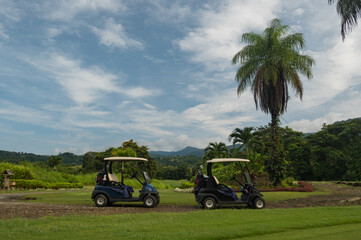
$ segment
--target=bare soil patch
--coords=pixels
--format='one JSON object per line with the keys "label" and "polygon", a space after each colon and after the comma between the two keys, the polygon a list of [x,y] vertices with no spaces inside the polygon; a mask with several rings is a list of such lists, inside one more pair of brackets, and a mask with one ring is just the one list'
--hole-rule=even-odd
{"label": "bare soil patch", "polygon": [[23,198],[24,194],[2,194],[0,197],[0,219],[6,219],[18,217],[27,218],[38,218],[46,216],[61,216],[71,214],[105,215],[118,214],[146,213],[151,212],[180,212],[193,211],[199,209],[198,205],[190,206],[169,206],[161,204],[154,208],[145,208],[142,203],[136,204],[115,204],[111,206],[100,208],[93,205],[90,206],[84,205],[58,204],[26,202],[26,200],[34,200],[32,199]]}
{"label": "bare soil patch", "polygon": [[329,206],[340,206],[357,205],[361,205],[361,187],[355,187],[338,184],[332,183],[313,183],[313,185],[316,189],[323,191],[330,192],[330,194],[326,195],[311,196],[306,198],[295,199],[291,199],[286,201],[278,202],[272,202],[267,204],[267,208],[289,208],[306,207]]}
{"label": "bare soil patch", "polygon": [[[27,194],[0,194],[0,219],[6,219],[18,217],[27,218],[38,218],[46,216],[61,216],[71,214],[83,214],[100,215],[123,214],[142,213],[155,212],[183,212],[200,210],[201,209],[196,203],[191,206],[172,206],[161,204],[152,209],[144,208],[142,204],[125,205],[117,204],[107,207],[101,208],[93,206],[62,204],[34,203],[28,202],[25,201],[33,199],[23,199],[22,197]],[[353,187],[344,185],[329,183],[314,183],[315,188],[322,191],[330,192],[332,194],[326,195],[313,196],[305,198],[295,199],[279,202],[266,202],[266,208],[294,208],[305,207],[328,206],[336,206],[361,205],[361,187]]]}

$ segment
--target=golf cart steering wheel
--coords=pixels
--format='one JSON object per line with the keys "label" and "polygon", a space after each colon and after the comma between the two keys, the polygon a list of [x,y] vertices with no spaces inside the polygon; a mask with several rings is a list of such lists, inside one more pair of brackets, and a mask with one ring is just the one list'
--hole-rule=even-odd
{"label": "golf cart steering wheel", "polygon": [[230,179],[230,181],[235,180],[235,178],[237,174],[236,172]]}
{"label": "golf cart steering wheel", "polygon": [[137,174],[137,172],[134,172],[130,178],[133,179],[131,178],[136,178]]}
{"label": "golf cart steering wheel", "polygon": [[235,177],[236,177],[237,173],[235,173],[230,179],[230,181],[234,180],[240,184],[243,188],[245,187],[241,182],[237,181]]}

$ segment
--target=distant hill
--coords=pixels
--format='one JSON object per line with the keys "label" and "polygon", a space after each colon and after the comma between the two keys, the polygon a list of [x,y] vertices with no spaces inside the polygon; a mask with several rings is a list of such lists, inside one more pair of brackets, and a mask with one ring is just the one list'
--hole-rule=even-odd
{"label": "distant hill", "polygon": [[336,122],[332,124],[338,124],[346,122],[348,122],[352,121],[356,119],[361,120],[361,117],[357,117],[359,118],[354,118],[340,121],[336,121]]}
{"label": "distant hill", "polygon": [[201,149],[189,146],[179,151],[152,151],[148,152],[150,153],[152,157],[159,157],[176,156],[192,156],[203,157],[204,153],[204,149]]}
{"label": "distant hill", "polygon": [[[31,153],[18,152],[4,151],[0,150],[0,162],[3,161],[11,162],[16,163],[24,161],[35,162],[39,161],[40,162],[46,162],[49,157],[49,155],[39,155]],[[72,153],[66,152],[67,153],[62,153],[57,156],[62,156],[63,162],[63,163],[73,165],[81,165],[83,156],[81,155],[76,155]]]}
{"label": "distant hill", "polygon": [[[188,146],[188,147],[178,151],[150,151],[151,156],[156,158],[159,157],[178,156],[192,156],[203,157],[204,155],[204,149],[197,148]],[[234,147],[233,145],[227,146],[229,150],[235,147],[239,147],[241,145],[237,144]]]}

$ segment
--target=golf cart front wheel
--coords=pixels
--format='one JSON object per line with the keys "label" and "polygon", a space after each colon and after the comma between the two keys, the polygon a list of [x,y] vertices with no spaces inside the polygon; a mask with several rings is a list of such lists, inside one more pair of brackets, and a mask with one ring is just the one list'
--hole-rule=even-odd
{"label": "golf cart front wheel", "polygon": [[215,209],[216,205],[216,202],[214,198],[210,197],[207,197],[209,198],[204,199],[202,203],[202,207],[203,205],[205,209]]}
{"label": "golf cart front wheel", "polygon": [[157,201],[156,199],[153,195],[149,195],[145,197],[143,201],[144,206],[148,208],[152,208],[156,206],[157,205]]}
{"label": "golf cart front wheel", "polygon": [[94,200],[96,206],[100,207],[104,207],[108,204],[108,200],[106,196],[102,194],[100,194],[96,196]]}
{"label": "golf cart front wheel", "polygon": [[264,199],[260,198],[262,197],[257,197],[253,200],[253,204],[252,204],[255,210],[256,209],[263,209],[265,207],[265,203]]}

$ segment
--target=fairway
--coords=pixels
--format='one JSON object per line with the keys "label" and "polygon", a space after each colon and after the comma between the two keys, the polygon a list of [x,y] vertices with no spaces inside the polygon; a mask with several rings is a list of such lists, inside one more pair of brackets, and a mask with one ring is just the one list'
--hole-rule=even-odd
{"label": "fairway", "polygon": [[238,209],[226,209],[210,211],[196,211],[184,213],[157,213],[96,216],[76,215],[61,217],[46,217],[38,219],[16,219],[0,221],[0,239],[93,239],[97,238],[106,239],[252,239],[356,239],[361,233],[361,207],[348,207],[284,209],[268,209],[260,210]]}

